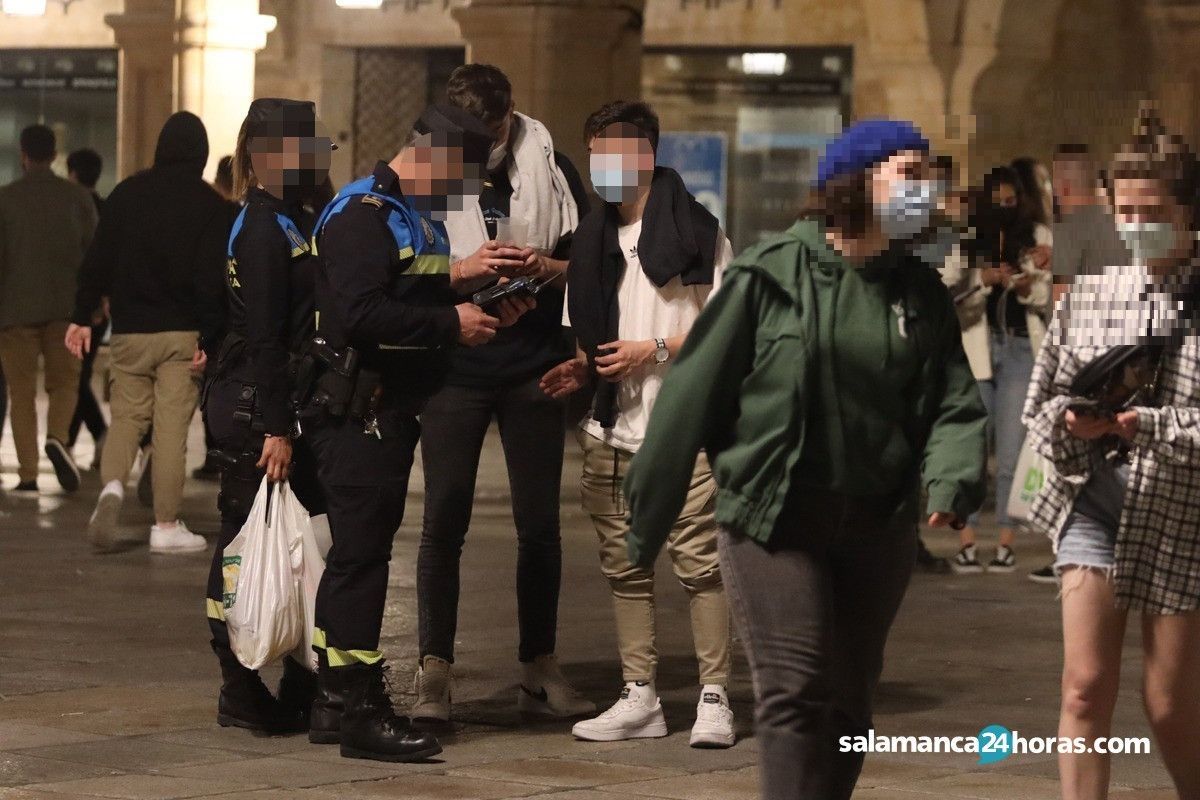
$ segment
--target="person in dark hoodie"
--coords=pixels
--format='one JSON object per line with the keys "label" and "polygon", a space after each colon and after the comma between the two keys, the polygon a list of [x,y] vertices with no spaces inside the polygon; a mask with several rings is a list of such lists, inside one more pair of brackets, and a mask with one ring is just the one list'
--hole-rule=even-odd
{"label": "person in dark hoodie", "polygon": [[762,798],[844,800],[852,795],[865,755],[853,745],[871,729],[872,694],[880,675],[886,638],[914,567],[919,483],[925,483],[930,526],[961,526],[983,501],[986,413],[962,348],[960,330],[951,299],[937,273],[911,254],[912,239],[929,225],[939,194],[929,174],[928,142],[911,123],[876,118],[859,122],[830,142],[820,161],[814,199],[802,218],[786,232],[749,249],[729,265],[719,290],[698,318],[660,393],[643,443],[628,472],[629,560],[649,569],[689,495],[696,452],[706,450],[716,478],[721,570],[754,680]]}
{"label": "person in dark hoodie", "polygon": [[195,377],[206,362],[205,347],[212,347],[223,325],[225,246],[235,209],[201,177],[210,151],[203,121],[189,112],[177,112],[166,121],[157,144],[154,166],[121,182],[108,197],[103,218],[81,269],[73,320],[65,338],[68,348],[79,358],[93,346],[90,323],[104,296],[111,298],[111,424],[100,461],[103,489],[88,525],[88,537],[95,550],[105,553],[132,543],[119,541],[116,525],[127,481],[143,437],[152,426],[154,511],[156,522],[149,534],[151,552],[178,553],[205,549],[205,538],[191,533],[178,517],[184,482],[187,432],[199,396]]}
{"label": "person in dark hoodie", "polygon": [[[580,223],[570,257],[564,326],[572,328],[580,346],[577,359],[561,363],[542,378],[543,391],[557,399],[579,388],[589,373],[599,379],[592,410],[576,434],[584,454],[580,493],[597,532],[602,570],[612,590],[624,684],[617,702],[598,717],[575,724],[572,735],[591,742],[667,736],[667,724],[655,684],[657,668],[653,564],[631,564],[627,555],[626,504],[620,490],[628,465],[641,445],[656,398],[692,324],[720,282],[722,270],[732,258],[732,249],[714,217],[688,193],[678,172],[654,165],[660,122],[648,104],[618,100],[599,109],[585,122],[592,181],[604,202]],[[729,609],[718,563],[713,503],[716,488],[707,460],[693,452],[688,471],[687,499],[669,524],[669,549],[675,575],[689,597],[690,616],[701,687],[690,743],[693,747],[720,748],[734,745],[733,717],[726,691],[730,672],[731,638]]]}

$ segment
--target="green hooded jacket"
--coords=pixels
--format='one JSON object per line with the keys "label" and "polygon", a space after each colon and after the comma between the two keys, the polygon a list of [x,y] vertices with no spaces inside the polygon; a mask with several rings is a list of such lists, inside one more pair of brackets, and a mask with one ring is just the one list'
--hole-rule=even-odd
{"label": "green hooded jacket", "polygon": [[[897,513],[915,513],[920,479],[927,489],[929,513],[949,512],[964,520],[981,506],[985,493],[985,410],[961,345],[961,332],[952,301],[937,272],[914,259],[885,256],[857,271],[827,246],[821,224],[802,220],[784,233],[743,253],[725,271],[721,286],[695,323],[657,398],[644,443],[633,460],[624,486],[629,512],[628,553],[635,564],[651,566],[681,510],[698,451],[707,450],[718,487],[716,518],[720,525],[765,543],[770,539],[792,482],[870,496],[882,491],[897,498]],[[835,342],[838,359],[836,379],[826,359],[817,359],[818,342]],[[829,453],[829,464],[818,470],[814,442]]]}

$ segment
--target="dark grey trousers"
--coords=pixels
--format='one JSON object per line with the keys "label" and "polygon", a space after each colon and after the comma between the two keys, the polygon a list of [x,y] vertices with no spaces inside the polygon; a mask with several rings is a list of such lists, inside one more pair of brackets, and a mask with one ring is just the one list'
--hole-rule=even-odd
{"label": "dark grey trousers", "polygon": [[865,734],[872,727],[872,695],[880,676],[886,638],[913,571],[916,530],[915,519],[889,519],[878,510],[896,505],[821,493],[788,501],[778,531],[767,547],[737,533],[722,531],[719,537],[721,567],[739,635],[747,650],[756,701],[756,732],[760,753],[761,795],[764,800],[844,800],[851,796],[863,764],[863,754],[838,753],[838,738]]}

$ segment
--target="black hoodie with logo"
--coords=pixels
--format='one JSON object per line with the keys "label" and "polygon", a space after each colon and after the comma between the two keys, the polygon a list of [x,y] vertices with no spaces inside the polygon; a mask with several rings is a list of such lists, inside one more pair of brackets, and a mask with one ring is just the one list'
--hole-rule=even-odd
{"label": "black hoodie with logo", "polygon": [[201,120],[189,112],[179,112],[169,117],[158,138],[154,166],[119,183],[106,201],[95,236],[81,268],[73,322],[87,325],[104,297],[109,297],[114,334],[199,331],[204,342],[215,344],[223,326],[225,314],[224,280],[226,244],[237,208],[219,195],[201,176],[209,154],[207,133]]}

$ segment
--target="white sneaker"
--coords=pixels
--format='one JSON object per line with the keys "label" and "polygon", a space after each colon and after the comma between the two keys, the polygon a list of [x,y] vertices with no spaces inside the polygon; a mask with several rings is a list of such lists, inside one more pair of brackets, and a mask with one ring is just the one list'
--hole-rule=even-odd
{"label": "white sneaker", "polygon": [[435,656],[425,656],[414,678],[414,688],[417,698],[411,712],[411,717],[418,720],[449,721],[451,710],[451,666],[449,662]]}
{"label": "white sneaker", "polygon": [[532,663],[523,664],[523,679],[518,691],[518,708],[521,713],[559,717],[572,717],[594,714],[597,710],[596,705],[584,697],[567,682],[554,655],[538,656]]}
{"label": "white sneaker", "polygon": [[122,483],[114,480],[105,486],[98,499],[97,504],[87,526],[87,537],[94,551],[101,553],[112,552],[117,546],[117,525],[124,496],[124,487]]}
{"label": "white sneaker", "polygon": [[659,738],[667,736],[668,732],[661,704],[652,685],[640,685],[628,682],[622,691],[620,699],[609,709],[596,718],[579,722],[571,730],[576,738],[588,741],[618,741],[640,738]]}
{"label": "white sneaker", "polygon": [[734,716],[729,704],[724,687],[710,685],[704,687],[697,708],[697,717],[691,733],[690,746],[696,748],[727,748],[733,746],[736,740],[733,725]]}
{"label": "white sneaker", "polygon": [[154,553],[173,554],[195,552],[207,549],[207,540],[202,536],[192,533],[182,521],[178,521],[174,527],[164,528],[156,524],[151,528],[150,541],[150,551]]}

